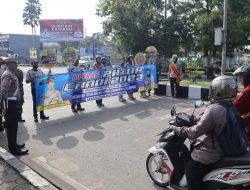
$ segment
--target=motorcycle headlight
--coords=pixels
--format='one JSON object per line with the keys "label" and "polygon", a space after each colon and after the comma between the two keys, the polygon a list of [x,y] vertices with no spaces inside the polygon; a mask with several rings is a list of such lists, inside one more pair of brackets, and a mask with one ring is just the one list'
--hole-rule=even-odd
{"label": "motorcycle headlight", "polygon": [[160,142],[162,143],[158,143],[154,146],[158,149],[160,149],[166,146],[167,142]]}

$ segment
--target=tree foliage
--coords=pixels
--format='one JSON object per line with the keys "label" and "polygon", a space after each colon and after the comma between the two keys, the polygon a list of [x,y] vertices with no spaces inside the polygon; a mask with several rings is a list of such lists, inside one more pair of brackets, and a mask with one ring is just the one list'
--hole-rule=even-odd
{"label": "tree foliage", "polygon": [[[223,0],[168,0],[167,8],[169,15],[167,18],[164,17],[165,5],[163,0],[100,0],[96,14],[106,19],[103,23],[104,30],[104,34],[112,36],[115,39],[117,47],[123,52],[130,52],[134,53],[145,50],[148,45],[155,45],[163,55],[170,55],[181,49],[187,54],[189,51],[203,51],[204,56],[215,56],[217,51],[222,49],[213,45],[214,41],[214,28],[222,27],[223,23]],[[233,52],[235,48],[240,48],[249,43],[248,39],[250,35],[250,0],[229,0],[228,15],[228,51]]]}
{"label": "tree foliage", "polygon": [[32,31],[32,35],[35,34],[36,36],[36,25],[37,27],[39,23],[39,19],[42,11],[40,2],[38,1],[40,0],[27,0],[25,7],[23,11],[23,21],[24,25],[28,25],[31,26]]}

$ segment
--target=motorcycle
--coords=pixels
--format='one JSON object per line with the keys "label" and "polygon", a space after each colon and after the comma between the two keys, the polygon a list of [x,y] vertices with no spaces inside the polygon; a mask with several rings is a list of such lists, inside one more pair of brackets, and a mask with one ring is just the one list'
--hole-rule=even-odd
{"label": "motorcycle", "polygon": [[[160,136],[160,137],[155,146],[154,146],[148,150],[150,154],[148,156],[146,161],[146,165],[147,171],[150,177],[154,183],[162,187],[170,186],[176,190],[188,190],[185,173],[185,165],[190,158],[190,151],[188,148],[186,138],[181,137],[177,136],[174,132],[167,128],[166,130],[156,136]],[[248,152],[240,157],[226,157],[214,164],[212,170],[203,177],[203,182],[205,189],[210,190],[220,190],[224,189],[231,190],[243,190],[250,189],[250,152]],[[196,108],[200,108],[204,106],[204,102],[200,101],[196,101],[194,110],[191,116],[185,113],[176,113],[176,109],[174,106],[171,110],[171,114],[172,118],[168,121],[170,125],[174,125],[178,127],[184,127],[182,126],[190,127],[196,124],[200,119],[194,115]]]}

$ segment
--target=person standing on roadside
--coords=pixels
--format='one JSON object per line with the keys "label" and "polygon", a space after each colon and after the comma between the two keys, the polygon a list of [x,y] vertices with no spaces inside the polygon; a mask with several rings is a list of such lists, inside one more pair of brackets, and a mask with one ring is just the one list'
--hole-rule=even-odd
{"label": "person standing on roadside", "polygon": [[173,98],[178,98],[179,94],[179,85],[181,81],[182,77],[182,70],[181,66],[178,62],[178,57],[177,55],[173,55],[172,58],[172,62],[169,67],[169,77],[171,89],[171,93]]}
{"label": "person standing on roadside", "polygon": [[[7,58],[5,57],[0,57],[0,78],[6,69],[6,66],[4,64],[4,60]],[[3,120],[2,116],[0,116],[0,132],[4,132],[4,127]],[[0,79],[0,83],[1,85],[1,81]],[[0,112],[1,114],[1,109]]]}
{"label": "person standing on roadside", "polygon": [[22,118],[23,108],[22,109],[24,102],[24,96],[23,81],[23,73],[21,69],[17,68],[16,72],[15,73],[18,80],[19,86],[20,96],[18,100],[18,121],[20,122],[24,122],[26,121]]}
{"label": "person standing on roadside", "polygon": [[[104,65],[102,63],[102,57],[99,55],[97,55],[96,58],[96,62],[93,64],[92,69],[98,70],[103,69],[104,69]],[[105,105],[102,103],[102,99],[98,99],[97,101],[96,99],[96,103],[98,107],[101,107]]]}
{"label": "person standing on roadside", "polygon": [[24,149],[25,145],[25,144],[18,145],[17,142],[18,120],[18,110],[17,112],[18,99],[20,95],[18,80],[15,74],[17,67],[17,61],[18,60],[9,58],[4,61],[7,67],[7,69],[3,74],[1,78],[1,85],[0,98],[2,114],[0,115],[5,117],[5,125],[7,133],[8,145],[9,151],[14,155],[24,155],[28,153],[28,150]]}
{"label": "person standing on roadside", "polygon": [[[129,55],[126,61],[125,66],[125,67],[129,67],[134,66],[133,56],[131,55]],[[129,93],[131,94],[128,94],[128,99],[131,100],[136,100],[136,99],[133,95],[133,93]]]}
{"label": "person standing on roadside", "polygon": [[[79,59],[77,59],[73,65],[71,65],[67,68],[68,72],[77,72],[82,71],[82,68],[79,64]],[[71,102],[71,108],[73,113],[75,113],[79,111],[84,111],[85,109],[86,108],[82,108],[80,103],[74,104],[76,103]]]}
{"label": "person standing on roadside", "polygon": [[[39,62],[38,60],[34,60],[31,62],[32,68],[32,69],[27,72],[26,77],[26,83],[30,83],[31,85],[31,90],[33,102],[33,111],[34,121],[37,122],[38,122],[38,118],[36,102],[36,90],[35,81],[35,77],[44,75],[41,69],[38,69]],[[45,116],[44,111],[40,111],[40,119],[45,120],[49,120],[49,117]]]}

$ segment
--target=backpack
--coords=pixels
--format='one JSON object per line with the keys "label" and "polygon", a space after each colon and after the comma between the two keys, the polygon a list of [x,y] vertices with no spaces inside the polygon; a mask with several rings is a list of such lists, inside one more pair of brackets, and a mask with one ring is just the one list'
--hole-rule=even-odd
{"label": "backpack", "polygon": [[247,135],[243,124],[240,116],[238,112],[232,102],[228,103],[217,103],[220,105],[224,107],[227,111],[227,122],[225,127],[221,133],[220,134],[216,134],[217,139],[223,151],[225,157],[236,157],[240,156],[246,152],[248,148],[248,144]]}

